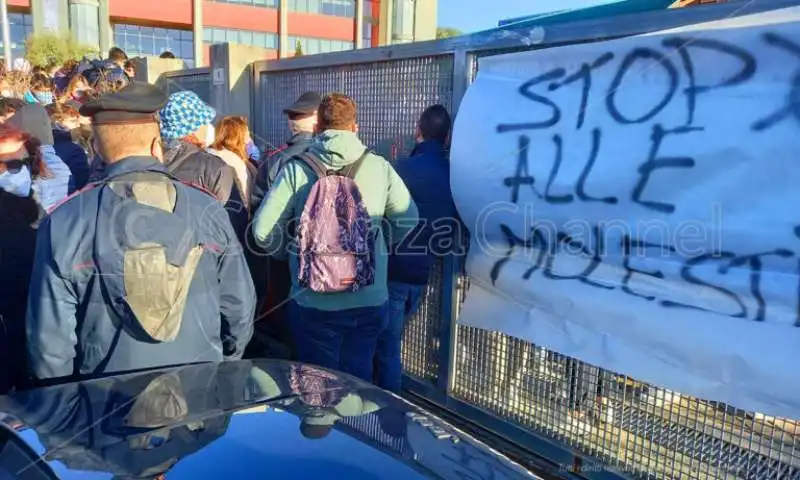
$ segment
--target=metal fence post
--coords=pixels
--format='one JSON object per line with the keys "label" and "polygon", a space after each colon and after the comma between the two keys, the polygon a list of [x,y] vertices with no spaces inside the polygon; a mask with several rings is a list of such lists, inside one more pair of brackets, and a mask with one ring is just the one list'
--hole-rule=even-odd
{"label": "metal fence post", "polygon": [[[437,381],[437,389],[449,394],[453,386],[456,371],[457,317],[459,296],[457,292],[459,285],[458,279],[463,270],[462,261],[463,257],[450,254],[443,258],[441,293],[443,297],[441,302],[440,323],[439,369]],[[454,51],[452,104],[450,108],[454,117],[469,84],[471,59],[469,52],[464,48]],[[456,232],[453,244],[455,248],[460,249],[462,244],[460,232]]]}
{"label": "metal fence post", "polygon": [[440,341],[439,350],[439,371],[437,377],[437,388],[446,394],[450,392],[454,376],[456,331],[454,309],[457,298],[456,290],[457,284],[456,277],[458,273],[455,260],[453,254],[449,254],[443,259],[442,272],[442,278],[440,312],[439,337]]}
{"label": "metal fence post", "polygon": [[451,112],[454,118],[456,116],[462,100],[471,81],[472,73],[472,64],[474,60],[473,55],[465,48],[457,48],[454,53],[453,76],[453,87]]}
{"label": "metal fence post", "polygon": [[254,62],[251,66],[250,72],[251,76],[250,80],[251,88],[251,129],[256,141],[256,144],[259,145],[263,133],[267,128],[261,123],[264,122],[263,109],[263,102],[267,99],[261,88],[261,70],[262,62]]}

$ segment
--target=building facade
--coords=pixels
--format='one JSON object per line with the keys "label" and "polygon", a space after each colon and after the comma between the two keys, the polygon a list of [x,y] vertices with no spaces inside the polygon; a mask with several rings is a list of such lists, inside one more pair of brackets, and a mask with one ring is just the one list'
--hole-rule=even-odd
{"label": "building facade", "polygon": [[131,56],[144,55],[157,55],[169,50],[191,67],[208,65],[210,44],[227,42],[251,45],[265,49],[265,58],[290,57],[299,49],[306,55],[408,42],[435,39],[436,33],[437,0],[7,0],[12,57],[17,58],[24,54],[24,39],[32,32],[47,30],[70,31],[75,38],[104,52],[113,46],[119,46]]}

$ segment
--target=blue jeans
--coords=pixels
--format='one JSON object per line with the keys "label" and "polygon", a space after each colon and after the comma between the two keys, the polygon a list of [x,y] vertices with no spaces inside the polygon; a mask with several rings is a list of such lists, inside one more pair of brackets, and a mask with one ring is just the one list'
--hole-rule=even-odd
{"label": "blue jeans", "polygon": [[376,358],[377,377],[375,382],[382,388],[394,392],[399,392],[401,388],[402,371],[401,352],[401,344],[406,320],[417,311],[426,286],[389,282],[389,304],[388,325],[381,333],[378,339]]}
{"label": "blue jeans", "polygon": [[378,336],[385,327],[387,319],[387,304],[380,306],[337,311],[324,311],[303,307],[293,302],[289,306],[290,327],[295,344],[296,354],[299,361],[345,372],[369,382],[373,380],[373,362]]}

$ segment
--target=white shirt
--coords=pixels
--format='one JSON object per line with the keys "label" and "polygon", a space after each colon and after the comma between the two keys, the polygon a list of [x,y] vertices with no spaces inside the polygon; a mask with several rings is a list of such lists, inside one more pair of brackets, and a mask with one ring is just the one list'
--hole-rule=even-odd
{"label": "white shirt", "polygon": [[237,183],[242,194],[244,203],[248,203],[249,193],[250,176],[246,164],[247,159],[242,159],[236,154],[226,149],[222,150],[217,150],[209,148],[208,152],[219,157],[227,164],[234,169],[236,175]]}

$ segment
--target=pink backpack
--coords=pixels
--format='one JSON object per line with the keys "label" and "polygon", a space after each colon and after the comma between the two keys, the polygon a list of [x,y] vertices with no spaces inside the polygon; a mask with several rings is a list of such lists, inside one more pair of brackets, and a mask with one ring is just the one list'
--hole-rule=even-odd
{"label": "pink backpack", "polygon": [[304,206],[297,229],[298,245],[298,284],[317,293],[355,292],[375,282],[375,234],[372,230],[372,222],[354,178],[361,164],[370,153],[367,149],[357,161],[339,170],[332,170],[309,151],[298,156],[317,176]]}

